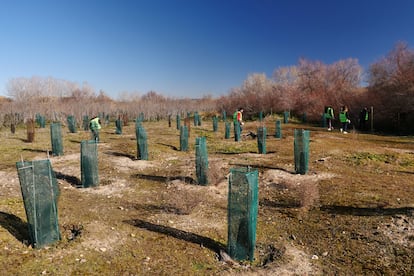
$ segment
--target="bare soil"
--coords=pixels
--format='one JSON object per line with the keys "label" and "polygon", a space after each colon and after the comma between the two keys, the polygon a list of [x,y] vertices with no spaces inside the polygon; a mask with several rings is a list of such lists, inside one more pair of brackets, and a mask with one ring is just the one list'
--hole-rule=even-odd
{"label": "bare soil", "polygon": [[[224,123],[220,122],[218,132],[213,132],[212,122],[205,119],[202,126],[191,128],[188,152],[179,151],[179,131],[164,121],[143,123],[148,135],[149,160],[137,160],[137,144],[133,122],[124,128],[121,135],[115,134],[115,125],[105,126],[101,134],[101,142],[98,146],[100,185],[94,188],[80,188],[80,141],[90,138],[89,132],[70,133],[63,127],[64,155],[57,157],[49,156],[59,183],[58,217],[62,240],[41,249],[34,249],[29,243],[28,226],[15,164],[19,160],[47,159],[51,147],[49,130],[37,128],[34,143],[26,143],[26,129],[18,128],[14,136],[4,129],[0,131],[0,147],[4,153],[0,159],[0,260],[5,275],[344,275],[414,275],[414,138],[353,132],[344,134],[294,122],[282,125],[283,139],[273,138],[275,120],[267,118],[266,154],[258,154],[257,141],[250,136],[244,136],[242,142],[224,139]],[[229,168],[246,166],[259,170],[259,207],[255,258],[253,262],[232,260],[226,253],[227,235],[227,201]],[[309,170],[304,176],[294,172],[293,142],[293,130],[303,128],[311,131]],[[195,170],[195,154],[193,142],[197,136],[206,136],[209,161],[209,186],[198,185]],[[243,133],[257,132],[258,122],[247,122]]]}

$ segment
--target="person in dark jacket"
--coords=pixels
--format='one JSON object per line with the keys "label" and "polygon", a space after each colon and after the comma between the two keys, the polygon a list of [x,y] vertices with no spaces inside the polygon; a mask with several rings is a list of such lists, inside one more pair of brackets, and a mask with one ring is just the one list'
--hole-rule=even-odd
{"label": "person in dark jacket", "polygon": [[368,109],[369,108],[365,107],[360,111],[359,118],[359,126],[360,130],[366,130],[367,124],[369,118],[369,114]]}

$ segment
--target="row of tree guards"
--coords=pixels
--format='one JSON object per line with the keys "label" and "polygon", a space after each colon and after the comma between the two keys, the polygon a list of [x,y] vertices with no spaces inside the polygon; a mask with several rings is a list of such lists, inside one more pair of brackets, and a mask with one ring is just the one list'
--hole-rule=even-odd
{"label": "row of tree guards", "polygon": [[[36,248],[40,248],[57,241],[61,238],[58,225],[58,212],[57,205],[59,190],[55,174],[48,159],[33,161],[16,162],[29,228],[30,243]],[[253,260],[256,240],[256,231],[258,207],[258,171],[249,167],[235,168],[230,169],[228,203],[228,238],[227,251],[230,256],[237,260]],[[98,161],[98,145],[96,141],[84,139],[81,143],[81,185],[85,188],[99,186]],[[295,172],[306,175],[308,169],[309,149],[309,131],[295,129],[294,134],[294,146]],[[208,154],[206,137],[197,137],[195,141],[195,162],[197,181],[198,185],[208,185]],[[142,125],[143,118],[136,118],[137,159],[148,160],[147,134]],[[55,156],[63,155],[61,124],[57,122],[50,125],[52,153]],[[263,126],[258,128],[257,135],[259,153],[266,154],[266,144],[267,130]],[[187,127],[189,120],[187,120],[186,125],[180,126],[180,151],[188,151],[188,140],[189,132]],[[275,137],[281,138],[281,122],[276,120],[276,130]],[[234,122],[235,141],[240,135],[240,126]],[[226,139],[230,138],[230,123],[226,121]],[[122,123],[120,119],[116,125],[118,134],[122,134]],[[218,129],[218,120],[213,118],[213,130]],[[198,117],[193,124],[202,124]]]}

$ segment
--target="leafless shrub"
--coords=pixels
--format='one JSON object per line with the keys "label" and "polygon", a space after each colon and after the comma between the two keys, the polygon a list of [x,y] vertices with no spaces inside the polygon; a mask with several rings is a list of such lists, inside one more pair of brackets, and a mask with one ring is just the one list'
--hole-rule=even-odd
{"label": "leafless shrub", "polygon": [[319,203],[319,189],[317,183],[316,183],[312,181],[309,181],[302,183],[299,188],[300,190],[299,196],[300,204],[301,208],[306,211],[314,207],[317,207]]}
{"label": "leafless shrub", "polygon": [[33,119],[28,119],[26,123],[27,129],[27,142],[32,142],[34,141],[35,133],[35,123]]}
{"label": "leafless shrub", "polygon": [[166,212],[170,213],[174,213],[180,215],[186,215],[190,214],[195,207],[203,200],[203,196],[201,192],[195,191],[191,191],[175,185],[169,187],[169,192],[162,194],[161,198],[163,203],[163,208]]}
{"label": "leafless shrub", "polygon": [[307,211],[313,208],[318,206],[319,202],[319,189],[317,184],[313,181],[305,181],[301,183],[296,183],[291,181],[287,181],[282,183],[288,190],[292,191],[297,199],[300,207],[303,211]]}
{"label": "leafless shrub", "polygon": [[217,185],[222,181],[225,179],[224,173],[222,171],[222,167],[219,161],[217,160],[210,161],[209,164],[208,176],[209,184],[212,185]]}

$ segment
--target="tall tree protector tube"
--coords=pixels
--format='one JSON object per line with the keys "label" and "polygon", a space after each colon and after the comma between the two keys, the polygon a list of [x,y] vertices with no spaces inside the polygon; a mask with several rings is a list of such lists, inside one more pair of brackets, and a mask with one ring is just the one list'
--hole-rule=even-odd
{"label": "tall tree protector tube", "polygon": [[57,206],[59,194],[60,194],[57,180],[48,158],[47,160],[25,161],[17,162],[16,166],[18,174],[29,230],[29,242],[36,248],[41,248],[60,240],[61,236],[59,231],[58,216],[58,210]]}
{"label": "tall tree protector tube", "polygon": [[98,143],[94,140],[82,140],[81,143],[81,181],[82,187],[86,188],[91,187],[95,187],[99,185],[98,164],[98,146],[97,148]]}
{"label": "tall tree protector tube", "polygon": [[180,116],[178,113],[176,116],[176,127],[178,131],[180,129],[181,121]]}
{"label": "tall tree protector tube", "polygon": [[77,132],[76,121],[75,117],[73,115],[69,115],[68,117],[67,115],[67,120],[69,132],[71,133],[75,133]]}
{"label": "tall tree protector tube", "polygon": [[183,125],[180,129],[180,151],[188,151],[188,131],[187,126]]}
{"label": "tall tree protector tube", "polygon": [[234,124],[234,128],[235,140],[237,142],[241,141],[241,131],[240,124],[241,123],[237,122],[232,123]]}
{"label": "tall tree protector tube", "polygon": [[52,155],[55,156],[59,156],[63,155],[63,147],[61,131],[61,126],[60,122],[53,122],[55,123],[51,123],[50,128],[51,137],[52,151]]}
{"label": "tall tree protector tube", "polygon": [[230,139],[231,123],[229,122],[225,122],[225,139]]}
{"label": "tall tree protector tube", "polygon": [[197,180],[199,185],[208,185],[208,158],[207,154],[206,137],[197,137],[196,140],[195,151],[196,149],[196,170]]}
{"label": "tall tree protector tube", "polygon": [[259,154],[266,154],[266,141],[267,131],[266,127],[259,127],[257,131],[257,136],[258,150]]}
{"label": "tall tree protector tube", "polygon": [[142,126],[138,126],[136,129],[137,149],[137,158],[140,160],[148,160],[148,149],[147,138],[147,134],[145,130]]}
{"label": "tall tree protector tube", "polygon": [[308,172],[309,154],[309,130],[301,130],[295,129],[294,132],[294,151],[295,171],[296,173],[304,175]]}
{"label": "tall tree protector tube", "polygon": [[213,132],[217,132],[218,130],[218,118],[219,117],[215,116],[213,118]]}
{"label": "tall tree protector tube", "polygon": [[234,168],[230,170],[228,200],[228,235],[227,252],[233,259],[254,261],[254,252],[256,241],[256,232],[258,208],[258,171],[247,168]]}
{"label": "tall tree protector tube", "polygon": [[281,121],[279,120],[278,119],[275,123],[275,138],[282,138],[282,136]]}

